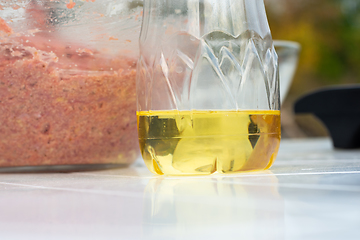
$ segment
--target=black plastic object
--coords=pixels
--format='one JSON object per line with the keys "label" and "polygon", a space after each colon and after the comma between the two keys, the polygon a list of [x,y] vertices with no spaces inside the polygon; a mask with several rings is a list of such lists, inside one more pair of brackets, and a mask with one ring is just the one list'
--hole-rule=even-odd
{"label": "black plastic object", "polygon": [[348,86],[333,88],[326,88],[307,95],[299,99],[295,104],[295,113],[312,113],[322,121],[326,126],[332,138],[334,147],[339,148],[347,149],[360,148],[360,85],[356,85],[354,86]]}

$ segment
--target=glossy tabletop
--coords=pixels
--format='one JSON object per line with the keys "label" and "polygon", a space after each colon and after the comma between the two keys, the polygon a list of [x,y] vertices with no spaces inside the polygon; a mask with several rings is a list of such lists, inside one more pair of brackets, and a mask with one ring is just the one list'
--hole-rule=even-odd
{"label": "glossy tabletop", "polygon": [[181,177],[168,177],[156,176],[149,172],[140,159],[132,167],[95,171],[60,173],[0,173],[0,239],[50,240],[55,239],[154,239],[158,240],[185,239],[290,239],[318,239],[360,239],[360,150],[343,151],[333,149],[328,139],[283,140],[277,160],[271,170],[260,172],[225,175]]}

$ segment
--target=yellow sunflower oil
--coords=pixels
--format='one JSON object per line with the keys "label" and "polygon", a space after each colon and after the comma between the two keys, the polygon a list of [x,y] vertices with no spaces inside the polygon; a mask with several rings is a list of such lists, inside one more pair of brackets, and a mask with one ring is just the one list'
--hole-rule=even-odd
{"label": "yellow sunflower oil", "polygon": [[194,175],[211,174],[216,172],[223,173],[232,173],[242,171],[264,170],[270,168],[276,157],[280,143],[281,130],[280,123],[280,111],[273,110],[239,111],[184,111],[173,110],[169,111],[145,111],[137,113],[139,140],[142,156],[147,166],[153,173],[169,175]]}

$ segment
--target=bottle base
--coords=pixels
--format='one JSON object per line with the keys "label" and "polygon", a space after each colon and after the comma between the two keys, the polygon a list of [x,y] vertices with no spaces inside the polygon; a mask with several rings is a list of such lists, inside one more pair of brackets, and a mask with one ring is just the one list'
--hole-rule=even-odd
{"label": "bottle base", "polygon": [[[188,169],[181,169],[181,168],[162,164],[158,162],[154,159],[144,161],[148,169],[153,173],[158,175],[173,176],[190,176],[205,175],[228,174],[234,174],[238,173],[247,172],[261,171],[268,170],[273,164],[276,158],[277,154],[278,147],[268,160],[264,161],[248,162],[239,168],[235,169],[231,167],[235,164],[234,161],[228,161],[225,163],[221,162],[217,159],[213,160],[213,164],[202,165],[198,165],[196,160],[194,159],[194,163],[187,163],[188,166],[182,167]],[[197,168],[189,169],[189,165],[196,165],[197,165]]]}

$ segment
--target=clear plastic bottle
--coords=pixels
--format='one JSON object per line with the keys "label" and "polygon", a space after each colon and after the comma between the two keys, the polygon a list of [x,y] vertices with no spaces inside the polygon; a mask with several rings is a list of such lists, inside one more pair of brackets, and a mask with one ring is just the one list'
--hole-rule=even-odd
{"label": "clear plastic bottle", "polygon": [[175,1],[145,0],[143,25],[140,40],[141,55],[138,64],[137,94],[138,102],[138,129],[141,152],[146,164],[151,171],[158,174],[174,175],[226,173],[269,169],[275,159],[280,141],[280,108],[278,66],[278,61],[268,24],[263,0],[187,0]]}

